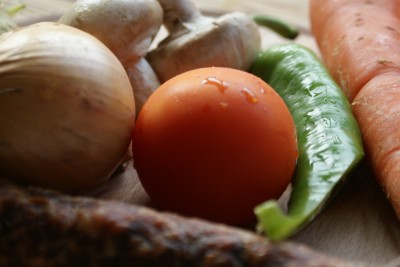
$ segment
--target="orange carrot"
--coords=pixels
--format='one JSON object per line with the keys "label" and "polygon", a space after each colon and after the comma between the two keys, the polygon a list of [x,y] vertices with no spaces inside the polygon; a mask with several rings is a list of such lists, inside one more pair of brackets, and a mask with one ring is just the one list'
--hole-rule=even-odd
{"label": "orange carrot", "polygon": [[312,29],[328,69],[345,92],[352,101],[360,89],[373,77],[392,68],[400,69],[400,16],[398,0],[354,0],[350,1],[346,0],[310,0],[310,10]]}
{"label": "orange carrot", "polygon": [[385,191],[398,217],[400,218],[400,63],[400,1],[393,0],[310,0],[310,11],[312,30],[320,49],[323,59],[331,74],[343,89],[352,104],[353,111],[362,132],[366,152],[378,181]]}

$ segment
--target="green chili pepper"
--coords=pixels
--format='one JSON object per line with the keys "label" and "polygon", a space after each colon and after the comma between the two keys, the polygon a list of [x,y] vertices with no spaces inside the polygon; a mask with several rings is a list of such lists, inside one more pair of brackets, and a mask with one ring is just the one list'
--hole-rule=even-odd
{"label": "green chili pepper", "polygon": [[292,43],[275,46],[266,51],[259,54],[250,70],[254,74],[260,77],[276,90],[283,99],[291,112],[296,126],[299,154],[297,164],[292,182],[292,190],[289,201],[287,214],[283,213],[276,201],[268,201],[256,207],[255,212],[259,221],[258,226],[271,240],[279,240],[287,238],[297,232],[315,217],[326,204],[335,189],[346,180],[350,173],[358,164],[363,159],[364,153],[359,127],[352,114],[350,105],[344,94],[328,73],[325,67],[311,49]]}
{"label": "green chili pepper", "polygon": [[299,30],[298,28],[275,17],[272,17],[267,15],[263,15],[257,14],[259,15],[253,15],[253,20],[259,25],[268,28],[283,37],[289,39],[295,39],[299,34]]}

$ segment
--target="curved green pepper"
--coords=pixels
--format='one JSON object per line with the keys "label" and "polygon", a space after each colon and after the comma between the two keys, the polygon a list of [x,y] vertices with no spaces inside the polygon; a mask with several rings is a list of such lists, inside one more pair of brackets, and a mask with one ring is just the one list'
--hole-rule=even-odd
{"label": "curved green pepper", "polygon": [[290,110],[296,126],[299,152],[298,160],[292,183],[292,190],[288,205],[287,215],[282,212],[276,201],[268,201],[256,207],[255,212],[259,222],[258,227],[272,240],[279,240],[289,237],[298,231],[315,217],[325,205],[332,193],[346,178],[363,157],[364,153],[359,127],[352,114],[350,105],[344,94],[328,73],[325,67],[315,54],[309,49],[300,45],[292,44],[279,45],[259,54],[250,70],[254,74],[260,77],[276,90],[283,99]]}

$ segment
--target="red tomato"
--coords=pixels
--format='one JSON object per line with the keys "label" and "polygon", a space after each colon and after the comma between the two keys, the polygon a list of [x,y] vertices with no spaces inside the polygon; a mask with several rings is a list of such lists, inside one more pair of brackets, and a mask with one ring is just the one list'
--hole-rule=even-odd
{"label": "red tomato", "polygon": [[165,83],[148,99],[138,117],[133,135],[133,153],[135,166],[144,189],[159,208],[190,216],[202,217],[209,220],[236,225],[254,222],[253,208],[267,199],[279,198],[290,182],[297,158],[297,147],[294,122],[284,102],[272,88],[260,79],[246,72],[232,69],[212,67],[193,70],[174,77]]}

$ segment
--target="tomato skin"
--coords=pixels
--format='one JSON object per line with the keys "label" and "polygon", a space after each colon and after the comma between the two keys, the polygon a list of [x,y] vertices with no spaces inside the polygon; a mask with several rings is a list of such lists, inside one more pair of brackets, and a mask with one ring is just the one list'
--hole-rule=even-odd
{"label": "tomato skin", "polygon": [[142,185],[157,207],[189,216],[202,217],[209,220],[236,225],[250,223],[254,221],[253,207],[268,199],[279,198],[290,182],[297,159],[297,147],[294,122],[284,102],[275,91],[260,79],[246,72],[225,68],[204,68],[190,71],[177,76],[164,83],[147,101],[138,116],[133,134],[133,151],[134,163]]}

